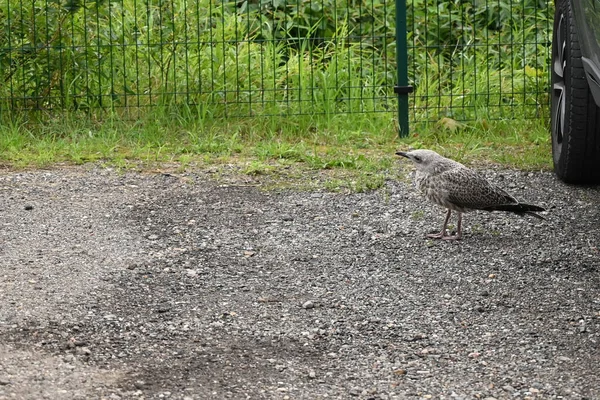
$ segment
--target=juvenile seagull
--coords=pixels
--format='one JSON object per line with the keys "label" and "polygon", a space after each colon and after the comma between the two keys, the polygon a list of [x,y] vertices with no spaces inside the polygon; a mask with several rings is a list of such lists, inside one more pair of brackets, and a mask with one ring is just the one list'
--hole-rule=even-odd
{"label": "juvenile seagull", "polygon": [[[545,219],[534,212],[546,211],[543,207],[521,203],[515,198],[503,190],[489,182],[474,171],[455,161],[444,157],[433,151],[424,149],[407,152],[397,151],[397,155],[407,158],[413,162],[416,168],[415,182],[418,189],[432,202],[448,209],[441,232],[434,234],[428,234],[428,237],[447,240],[460,240],[462,236],[462,213],[476,210],[513,212],[520,215],[528,214],[540,219]],[[452,210],[458,212],[457,235],[450,236],[446,235],[446,229]]]}

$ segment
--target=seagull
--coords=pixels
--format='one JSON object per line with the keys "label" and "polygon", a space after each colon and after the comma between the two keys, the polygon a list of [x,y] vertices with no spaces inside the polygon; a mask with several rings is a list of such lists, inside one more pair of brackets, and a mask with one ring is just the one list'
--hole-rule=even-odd
{"label": "seagull", "polygon": [[[428,200],[447,209],[447,212],[441,232],[426,235],[431,238],[447,240],[460,240],[462,236],[462,213],[475,210],[512,212],[521,215],[531,215],[540,219],[545,219],[536,213],[546,210],[539,206],[522,203],[502,189],[490,183],[483,177],[473,170],[456,161],[446,158],[431,150],[420,149],[407,152],[399,151],[395,154],[409,159],[416,166],[415,184]],[[446,235],[446,228],[453,209],[458,213],[457,231],[455,235]]]}

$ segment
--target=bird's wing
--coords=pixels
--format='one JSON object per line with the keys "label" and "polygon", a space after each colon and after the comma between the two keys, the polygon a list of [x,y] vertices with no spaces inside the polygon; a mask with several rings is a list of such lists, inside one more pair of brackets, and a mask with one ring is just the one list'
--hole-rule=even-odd
{"label": "bird's wing", "polygon": [[512,196],[503,190],[491,184],[484,178],[475,172],[467,168],[458,168],[442,172],[439,177],[443,185],[449,202],[463,208],[470,209],[483,209],[499,205],[518,204],[518,201]]}

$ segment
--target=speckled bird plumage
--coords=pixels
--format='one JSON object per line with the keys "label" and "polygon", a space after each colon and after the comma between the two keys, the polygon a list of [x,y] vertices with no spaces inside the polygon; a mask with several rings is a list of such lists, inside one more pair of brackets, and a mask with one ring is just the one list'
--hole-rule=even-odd
{"label": "speckled bird plumage", "polygon": [[[410,159],[416,167],[415,184],[428,200],[449,210],[441,233],[429,236],[432,237],[446,239],[461,239],[461,229],[462,213],[474,210],[497,211],[507,211],[522,214],[530,214],[542,219],[542,217],[533,212],[545,211],[541,207],[520,203],[517,199],[498,187],[492,184],[476,172],[453,160],[446,158],[431,150],[416,150],[409,152],[398,152],[397,154]],[[446,236],[445,232],[447,223],[450,216],[451,210],[459,212],[459,223],[457,236]]]}

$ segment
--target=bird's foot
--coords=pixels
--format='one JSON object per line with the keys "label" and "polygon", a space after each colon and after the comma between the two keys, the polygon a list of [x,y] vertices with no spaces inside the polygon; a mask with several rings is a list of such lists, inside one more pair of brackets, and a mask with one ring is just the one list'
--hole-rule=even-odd
{"label": "bird's foot", "polygon": [[446,236],[440,238],[443,240],[452,241],[461,240],[462,238],[462,236],[457,234],[458,235]]}
{"label": "bird's foot", "polygon": [[428,239],[429,238],[438,239],[444,239],[445,237],[445,232],[438,232],[440,233],[431,234],[427,234]]}
{"label": "bird's foot", "polygon": [[459,234],[451,235],[446,235],[446,232],[441,232],[437,233],[427,234],[428,238],[445,240],[450,241],[461,240],[463,235]]}

